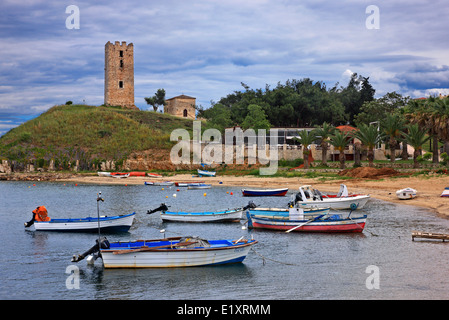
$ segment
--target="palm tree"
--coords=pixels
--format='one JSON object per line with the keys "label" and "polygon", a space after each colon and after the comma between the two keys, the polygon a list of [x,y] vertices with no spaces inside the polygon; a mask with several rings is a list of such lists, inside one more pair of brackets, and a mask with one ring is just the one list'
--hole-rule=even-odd
{"label": "palm tree", "polygon": [[348,144],[349,139],[349,133],[342,133],[341,131],[337,130],[333,133],[335,134],[330,136],[330,138],[329,143],[333,145],[335,149],[339,151],[340,168],[343,169],[345,168],[345,162],[346,158],[344,152],[345,149]]}
{"label": "palm tree", "polygon": [[401,119],[400,115],[394,114],[388,114],[383,124],[384,132],[389,138],[390,152],[390,161],[393,162],[395,161],[395,153],[396,147],[398,140],[401,136],[401,133],[404,127],[404,123],[403,119]]}
{"label": "palm tree", "polygon": [[369,166],[372,167],[374,159],[374,148],[381,140],[383,136],[383,133],[378,131],[378,128],[374,126],[369,126],[365,124],[361,124],[357,131],[352,131],[351,133],[352,137],[359,139],[362,143],[368,150],[368,154]]}
{"label": "palm tree", "polygon": [[449,101],[449,97],[438,100],[438,104],[437,107],[439,111],[439,115],[435,120],[435,130],[439,138],[444,141],[444,151],[449,154]]}
{"label": "palm tree", "polygon": [[320,144],[322,151],[322,165],[326,166],[327,164],[327,160],[328,142],[329,138],[333,133],[335,131],[335,127],[330,124],[327,123],[327,122],[323,122],[322,127],[317,127],[314,131],[316,136],[321,138],[321,142]]}
{"label": "palm tree", "polygon": [[409,145],[410,144],[414,149],[413,159],[414,163],[414,168],[418,168],[419,166],[417,159],[422,149],[422,145],[431,137],[426,135],[425,131],[420,130],[419,125],[417,124],[407,125],[408,133],[402,133],[402,134]]}
{"label": "palm tree", "polygon": [[303,148],[304,168],[308,170],[309,166],[308,157],[311,151],[309,149],[310,146],[314,141],[317,137],[313,131],[301,130],[302,131],[298,131],[298,136],[293,139],[301,143]]}

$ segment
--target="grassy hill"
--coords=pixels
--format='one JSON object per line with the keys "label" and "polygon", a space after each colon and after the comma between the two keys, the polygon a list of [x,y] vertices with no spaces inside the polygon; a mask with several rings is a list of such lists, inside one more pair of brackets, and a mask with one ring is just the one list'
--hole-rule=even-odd
{"label": "grassy hill", "polygon": [[81,105],[63,105],[54,107],[37,117],[11,130],[0,138],[0,159],[7,159],[13,161],[17,169],[32,162],[37,167],[46,167],[52,158],[57,168],[66,169],[78,160],[82,171],[92,168],[92,164],[97,164],[105,160],[114,160],[119,164],[133,152],[151,149],[170,149],[174,142],[169,142],[171,131],[177,128],[192,130],[192,121],[164,114],[145,111],[126,110],[114,107],[100,107]]}

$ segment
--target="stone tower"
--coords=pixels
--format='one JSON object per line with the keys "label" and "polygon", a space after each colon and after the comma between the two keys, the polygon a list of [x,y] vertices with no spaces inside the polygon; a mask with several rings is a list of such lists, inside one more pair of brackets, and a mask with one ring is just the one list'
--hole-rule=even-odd
{"label": "stone tower", "polygon": [[127,44],[123,41],[120,45],[120,41],[115,41],[115,45],[108,41],[105,46],[105,73],[104,104],[108,106],[120,106],[131,109],[138,109],[134,103],[134,70],[133,47],[133,43]]}

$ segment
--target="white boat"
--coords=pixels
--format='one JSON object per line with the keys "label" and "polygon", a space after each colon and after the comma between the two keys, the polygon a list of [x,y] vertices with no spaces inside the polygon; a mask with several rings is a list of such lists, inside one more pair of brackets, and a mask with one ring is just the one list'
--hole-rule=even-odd
{"label": "white boat", "polygon": [[[49,221],[34,221],[35,231],[66,231],[73,232],[77,231],[86,232],[98,232],[98,217],[87,217],[85,218],[74,218],[56,219],[52,219]],[[114,216],[100,216],[100,227],[101,231],[107,231],[124,232],[128,231],[132,224],[136,213],[134,212],[130,214]]]}
{"label": "white boat", "polygon": [[211,188],[211,184],[191,184],[193,185],[188,185],[188,190],[201,189],[207,189]]}
{"label": "white boat", "polygon": [[439,196],[442,197],[449,197],[449,187],[446,187],[443,191],[441,195]]}
{"label": "white boat", "polygon": [[171,186],[175,183],[174,182],[170,181],[152,182],[146,182],[145,180],[144,184],[146,185],[159,186]]}
{"label": "white boat", "polygon": [[111,173],[109,172],[97,172],[98,176],[111,177]]}
{"label": "white boat", "polygon": [[305,185],[300,187],[295,200],[295,205],[305,208],[328,207],[332,209],[352,209],[350,210],[362,209],[366,204],[370,198],[370,195],[356,194],[349,194],[346,185],[340,184],[340,189],[337,195],[324,195],[319,191],[317,189],[313,189],[310,185]]}
{"label": "white boat", "polygon": [[201,178],[203,176],[214,177],[216,174],[217,173],[213,171],[209,171],[197,169],[198,174]]}
{"label": "white boat", "polygon": [[221,211],[201,212],[177,212],[165,211],[161,212],[161,217],[163,221],[189,222],[213,222],[234,221],[238,221],[242,219],[243,215],[243,208],[238,208],[234,209],[230,209]]}
{"label": "white boat", "polygon": [[[207,240],[196,237],[179,237],[153,240],[141,240],[129,242],[113,242],[109,243],[105,237],[100,243],[100,251],[103,264],[105,268],[157,268],[180,267],[190,267],[207,266],[242,262],[246,257],[252,245],[256,244],[257,240],[248,240],[241,238],[237,240]],[[96,245],[85,253],[72,258],[72,262],[78,262],[88,255],[95,254],[98,250],[99,244],[94,244]]]}
{"label": "white boat", "polygon": [[130,173],[111,173],[110,177],[122,179],[120,178],[128,178],[130,175]]}
{"label": "white boat", "polygon": [[175,182],[175,186],[182,187],[194,186],[197,185],[204,184],[205,181],[201,181],[197,182]]}
{"label": "white boat", "polygon": [[397,191],[396,192],[397,197],[402,200],[406,200],[415,198],[417,195],[417,191],[414,189],[408,187]]}

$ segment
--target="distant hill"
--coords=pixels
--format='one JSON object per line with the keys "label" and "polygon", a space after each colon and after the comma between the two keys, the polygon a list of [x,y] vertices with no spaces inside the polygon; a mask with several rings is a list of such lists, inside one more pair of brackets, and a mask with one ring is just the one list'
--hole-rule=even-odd
{"label": "distant hill", "polygon": [[114,160],[119,164],[129,157],[133,152],[152,149],[163,150],[169,150],[174,143],[170,141],[170,133],[177,128],[182,128],[192,132],[192,121],[164,114],[154,112],[122,109],[118,107],[101,107],[81,105],[59,105],[51,108],[39,116],[11,130],[0,138],[0,160],[4,159],[13,161],[16,169],[20,170],[29,163],[33,163],[35,167],[46,168],[52,159],[57,169],[67,169],[74,165],[77,159],[81,170],[90,170],[92,166],[106,160]]}

